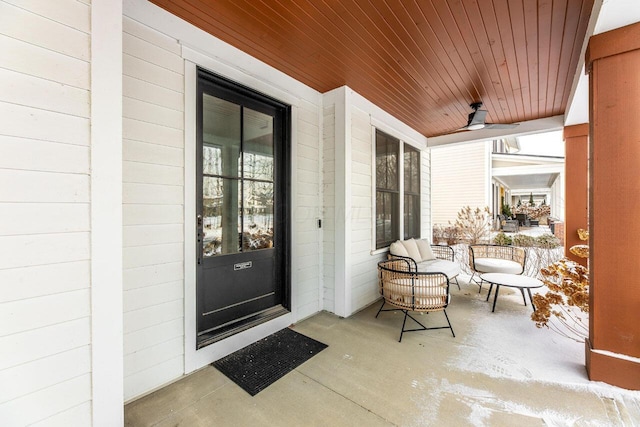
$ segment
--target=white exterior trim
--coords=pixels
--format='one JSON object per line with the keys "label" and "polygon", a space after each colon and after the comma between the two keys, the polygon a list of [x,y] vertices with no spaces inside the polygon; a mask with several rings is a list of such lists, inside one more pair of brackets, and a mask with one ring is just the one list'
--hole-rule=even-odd
{"label": "white exterior trim", "polygon": [[349,103],[350,99],[349,92],[345,86],[331,92],[335,97],[335,196],[336,203],[335,212],[335,291],[334,306],[335,314],[347,318],[351,313],[350,258],[350,228],[351,212],[350,207],[351,195],[351,120]]}
{"label": "white exterior trim", "polygon": [[124,421],[123,394],[123,288],[122,265],[123,254],[122,235],[122,95],[122,4],[108,0],[93,0],[91,10],[91,306],[92,401],[92,422],[94,426],[109,426],[122,425]]}
{"label": "white exterior trim", "polygon": [[518,127],[511,129],[485,129],[474,131],[468,131],[460,132],[428,138],[428,146],[432,147],[449,144],[460,143],[480,142],[508,136],[520,136],[558,130],[562,130],[564,125],[564,116],[559,115],[551,117],[529,121],[521,122]]}
{"label": "white exterior trim", "polygon": [[196,301],[197,296],[196,285],[197,277],[196,266],[197,258],[195,250],[196,246],[196,177],[194,172],[196,167],[196,101],[197,75],[196,64],[186,59],[184,72],[185,80],[185,90],[184,99],[185,103],[184,122],[185,131],[184,152],[184,295],[184,350],[185,356],[184,365],[185,373],[191,372],[202,366],[197,360],[196,353],[197,332]]}

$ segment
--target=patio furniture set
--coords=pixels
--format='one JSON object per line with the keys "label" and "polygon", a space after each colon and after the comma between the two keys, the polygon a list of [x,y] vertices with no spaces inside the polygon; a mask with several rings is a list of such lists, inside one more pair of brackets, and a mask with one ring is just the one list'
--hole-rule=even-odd
{"label": "patio furniture set", "polygon": [[[457,278],[461,271],[460,266],[455,262],[453,248],[443,245],[432,245],[425,239],[396,240],[390,247],[388,259],[378,262],[378,275],[379,291],[383,298],[382,304],[376,315],[376,319],[382,311],[402,311],[404,316],[399,342],[401,342],[404,333],[432,329],[450,329],[453,337],[456,337],[446,312],[450,299],[449,287],[452,281],[460,288]],[[490,285],[486,300],[487,302],[495,285],[495,290],[492,311],[494,313],[500,287],[512,287],[521,290],[525,307],[527,303],[525,293],[526,288],[532,308],[536,310],[531,297],[531,289],[542,287],[543,283],[536,279],[522,275],[526,259],[526,251],[520,247],[479,244],[469,245],[469,265],[473,274],[470,280],[478,285],[481,292],[484,281]],[[448,326],[426,327],[408,312],[438,312],[444,313]],[[407,318],[412,320],[420,326],[406,330]],[[392,307],[385,309],[386,304]],[[481,281],[475,280],[476,275]]]}

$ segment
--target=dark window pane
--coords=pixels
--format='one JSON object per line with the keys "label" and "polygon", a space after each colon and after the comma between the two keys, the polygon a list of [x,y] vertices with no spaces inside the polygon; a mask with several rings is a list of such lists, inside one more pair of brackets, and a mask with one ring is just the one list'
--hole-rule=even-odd
{"label": "dark window pane", "polygon": [[420,237],[420,197],[417,195],[405,195],[404,200],[404,239],[416,238]]}
{"label": "dark window pane", "polygon": [[420,152],[414,148],[406,144],[404,146],[404,189],[405,193],[420,194]]}
{"label": "dark window pane", "polygon": [[382,189],[397,190],[399,185],[398,180],[398,163],[399,141],[377,130],[376,135],[376,187]]}
{"label": "dark window pane", "polygon": [[394,241],[399,239],[398,219],[399,211],[399,200],[398,193],[379,191],[376,194],[376,248],[382,248],[388,246]]}
{"label": "dark window pane", "polygon": [[420,237],[420,225],[421,221],[420,202],[420,151],[406,144],[404,146],[404,213],[404,227],[403,234],[405,239]]}

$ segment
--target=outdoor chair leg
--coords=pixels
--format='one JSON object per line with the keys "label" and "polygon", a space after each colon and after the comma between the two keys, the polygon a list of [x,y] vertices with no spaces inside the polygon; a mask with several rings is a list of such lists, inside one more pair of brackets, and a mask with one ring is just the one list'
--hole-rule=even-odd
{"label": "outdoor chair leg", "polygon": [[469,283],[473,282],[477,284],[479,287],[479,293],[481,292],[482,288],[483,281],[482,278],[480,282],[479,282],[473,279],[476,274],[475,270],[472,274],[471,279],[470,277]]}
{"label": "outdoor chair leg", "polygon": [[457,277],[452,278],[454,279],[456,284],[459,289],[460,291],[461,289],[460,285],[457,278]]}
{"label": "outdoor chair leg", "polygon": [[521,291],[525,307],[526,306],[527,306],[526,298],[525,296],[524,289],[522,288],[520,288],[520,292]]}
{"label": "outdoor chair leg", "polygon": [[408,315],[408,311],[406,310],[404,310],[405,315],[404,318],[401,332],[399,340],[399,342],[401,342],[405,328],[406,320]]}
{"label": "outdoor chair leg", "polygon": [[443,311],[445,315],[447,321],[449,325],[449,329],[451,330],[453,337],[455,337],[455,334],[452,328],[452,326],[449,320],[448,316],[446,312],[447,311],[443,309]]}
{"label": "outdoor chair leg", "polygon": [[[402,310],[405,314],[404,318],[401,332],[399,342],[401,342],[404,332],[408,332],[428,330],[441,329],[450,329],[454,338],[455,334],[453,330],[447,314],[445,309],[443,309],[444,314],[448,324],[448,326],[431,327],[427,327],[415,318],[409,314],[409,310]],[[405,329],[407,317],[412,320],[420,326],[420,328],[409,329]],[[430,312],[425,312],[428,314]]]}
{"label": "outdoor chair leg", "polygon": [[382,298],[383,301],[381,306],[378,311],[375,317],[377,318],[379,314],[382,310],[383,306],[384,308],[385,302],[386,302],[384,298]]}

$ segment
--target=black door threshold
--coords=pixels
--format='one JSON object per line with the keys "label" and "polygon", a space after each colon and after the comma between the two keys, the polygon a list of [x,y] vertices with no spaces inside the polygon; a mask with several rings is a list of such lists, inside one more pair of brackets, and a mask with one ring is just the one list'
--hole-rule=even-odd
{"label": "black door threshold", "polygon": [[233,322],[198,334],[197,341],[197,350],[209,345],[256,326],[291,312],[281,305],[273,307],[237,320]]}

